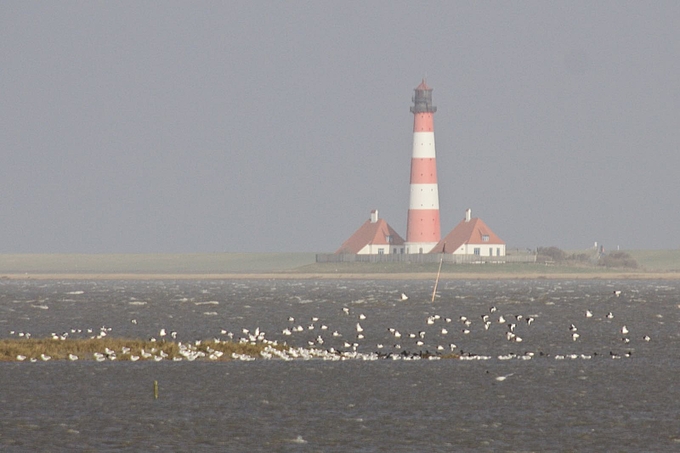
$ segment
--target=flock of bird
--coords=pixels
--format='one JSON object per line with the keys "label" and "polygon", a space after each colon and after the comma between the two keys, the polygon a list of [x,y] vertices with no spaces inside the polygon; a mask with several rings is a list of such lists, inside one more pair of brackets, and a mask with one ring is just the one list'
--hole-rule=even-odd
{"label": "flock of bird", "polygon": [[[258,327],[253,329],[243,328],[239,334],[222,328],[211,340],[178,341],[179,354],[171,357],[160,348],[152,348],[133,354],[130,348],[122,347],[120,351],[106,349],[87,358],[99,361],[115,360],[124,356],[128,360],[175,360],[253,360],[257,358],[289,360],[346,360],[350,359],[369,360],[389,359],[394,360],[411,360],[453,358],[464,360],[487,360],[495,358],[499,360],[530,360],[536,357],[552,357],[557,360],[572,359],[589,359],[595,356],[607,356],[599,352],[552,354],[540,351],[507,352],[493,356],[459,348],[454,340],[461,344],[470,336],[499,334],[510,344],[519,346],[531,332],[535,323],[540,323],[540,316],[503,313],[495,306],[473,316],[460,315],[455,318],[439,314],[428,314],[419,328],[405,328],[398,326],[375,326],[366,314],[344,306],[338,314],[343,328],[332,328],[317,315],[301,322],[291,316],[287,318],[288,325],[269,337]],[[103,326],[97,329],[71,329],[67,332],[50,334],[53,340],[66,340],[70,338],[102,339],[113,330],[109,327]],[[233,353],[228,357],[216,346],[226,342],[263,345],[258,357],[248,354]],[[178,336],[177,332],[162,328],[149,341],[175,341]],[[568,332],[573,342],[582,341],[579,329],[574,323],[564,326],[564,333]],[[617,329],[623,345],[631,343],[630,332],[626,324]],[[52,357],[42,354],[38,357],[17,356],[16,361],[48,361]],[[619,352],[609,351],[609,358],[630,357],[633,352],[624,350]],[[10,331],[10,335],[15,335],[21,338],[31,338],[31,333]],[[585,323],[594,318],[593,311],[587,309],[584,314]],[[615,315],[610,312],[598,319],[612,321]],[[405,302],[410,298],[402,292],[398,300]],[[70,353],[67,358],[74,361],[81,358]],[[647,342],[652,339],[647,335],[641,335],[641,339]],[[621,293],[615,290],[614,295],[618,298]],[[137,324],[137,319],[131,319],[131,324]],[[561,335],[559,328],[554,333]]]}
{"label": "flock of bird", "polygon": [[[463,360],[488,360],[494,357],[460,349],[455,343],[446,340],[458,336],[461,340],[472,333],[474,323],[482,326],[476,330],[483,332],[501,330],[506,341],[516,344],[525,341],[519,333],[519,326],[524,326],[522,335],[530,334],[532,324],[536,322],[537,316],[514,314],[500,314],[497,307],[491,306],[486,313],[479,314],[477,318],[461,315],[456,319],[438,314],[428,315],[421,329],[408,331],[394,327],[387,327],[389,344],[384,338],[371,345],[367,345],[361,340],[366,340],[366,330],[362,324],[367,318],[363,313],[353,314],[347,306],[342,308],[344,315],[357,317],[354,331],[346,335],[334,329],[330,335],[321,333],[310,339],[310,332],[330,332],[329,327],[325,324],[317,325],[319,317],[312,317],[307,327],[300,324],[282,329],[282,335],[289,337],[298,334],[305,336],[309,348],[331,354],[331,358],[345,358],[351,352],[351,358],[377,359],[384,358],[393,360],[456,358]],[[553,357],[557,360],[570,359],[590,359],[601,354],[597,352],[587,353],[568,353],[551,355],[542,351],[524,351],[520,353],[513,352],[497,355],[498,360],[516,359],[529,360],[535,357]],[[627,345],[632,341],[626,324],[617,329],[621,336],[621,343]],[[577,326],[572,323],[563,329],[569,332],[573,342],[581,341]],[[620,352],[609,351],[608,356],[614,359],[633,356],[631,349]],[[328,346],[329,338],[333,340],[343,338],[342,345],[338,347]],[[584,319],[593,318],[593,310],[585,310]],[[615,317],[611,311],[604,315],[603,319],[610,321]],[[373,351],[364,357],[358,351],[368,349]],[[652,340],[647,334],[640,337],[647,342]],[[287,321],[295,324],[295,319],[291,317]],[[614,291],[615,296],[620,297],[620,291]],[[402,293],[402,300],[407,299],[406,295]]]}

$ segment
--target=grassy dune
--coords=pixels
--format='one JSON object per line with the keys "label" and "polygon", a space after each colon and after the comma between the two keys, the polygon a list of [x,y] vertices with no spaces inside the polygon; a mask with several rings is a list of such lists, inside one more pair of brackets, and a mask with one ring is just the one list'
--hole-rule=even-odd
{"label": "grassy dune", "polygon": [[674,250],[631,250],[627,251],[639,264],[644,270],[655,272],[680,272],[680,249]]}
{"label": "grassy dune", "polygon": [[[618,273],[621,271],[591,266],[575,266],[571,265],[551,266],[533,263],[511,263],[507,264],[443,264],[441,271],[442,275],[455,274],[471,274],[488,275],[515,274],[519,275],[526,274],[572,274]],[[305,274],[315,273],[330,274],[338,273],[342,274],[363,273],[391,274],[426,273],[438,273],[439,263],[358,263],[315,263],[297,268],[294,272]]]}
{"label": "grassy dune", "polygon": [[[316,263],[314,253],[217,253],[211,254],[10,254],[0,255],[0,277],[25,278],[192,278],[260,277],[264,278],[347,277],[373,276],[377,278],[406,278],[410,275],[415,278],[437,272],[438,263]],[[638,277],[653,278],[655,274],[664,274],[664,279],[680,273],[680,250],[633,250],[627,251],[641,266],[636,269],[614,269],[586,264],[564,263],[549,265],[534,263],[483,264],[444,264],[441,275],[453,278],[476,276],[480,278],[549,277],[567,277],[571,276],[584,278],[609,277]]]}

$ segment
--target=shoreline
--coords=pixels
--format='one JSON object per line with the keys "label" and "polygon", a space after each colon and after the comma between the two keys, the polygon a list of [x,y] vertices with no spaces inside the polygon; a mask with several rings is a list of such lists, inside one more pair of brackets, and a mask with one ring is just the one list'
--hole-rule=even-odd
{"label": "shoreline", "polygon": [[[0,274],[0,280],[141,280],[244,280],[248,279],[271,280],[308,280],[312,279],[325,280],[435,280],[436,273],[423,272],[416,273],[315,273],[267,272],[267,273],[91,273],[8,273]],[[440,274],[440,280],[560,280],[576,279],[591,280],[680,280],[680,272],[628,272],[560,273],[548,273],[533,272],[529,273],[444,273]]]}

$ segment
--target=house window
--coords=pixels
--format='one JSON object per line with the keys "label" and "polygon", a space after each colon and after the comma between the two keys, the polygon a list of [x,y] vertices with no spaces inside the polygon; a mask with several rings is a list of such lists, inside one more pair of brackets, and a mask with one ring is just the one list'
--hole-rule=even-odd
{"label": "house window", "polygon": [[392,236],[390,235],[386,235],[385,238],[387,243],[391,244],[392,242]]}
{"label": "house window", "polygon": [[481,249],[479,248],[474,248],[474,255],[475,255],[479,256],[481,253]]}
{"label": "house window", "polygon": [[489,256],[493,256],[493,248],[489,248]]}
{"label": "house window", "polygon": [[378,253],[379,255],[383,255],[384,253],[384,248],[378,248]]}
{"label": "house window", "polygon": [[396,254],[397,252],[397,248],[394,248],[393,250],[393,254]]}
{"label": "house window", "polygon": [[501,249],[499,248],[497,248],[497,256],[501,256]]}
{"label": "house window", "polygon": [[488,242],[489,240],[489,235],[482,235],[482,241],[484,242]]}

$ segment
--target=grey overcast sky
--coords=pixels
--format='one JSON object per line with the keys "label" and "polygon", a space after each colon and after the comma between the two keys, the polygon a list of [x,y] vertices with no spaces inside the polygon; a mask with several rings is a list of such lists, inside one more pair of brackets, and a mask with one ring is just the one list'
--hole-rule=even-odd
{"label": "grey overcast sky", "polygon": [[242,2],[130,1],[2,1],[0,6],[0,253],[59,253],[335,251],[376,209],[404,237],[406,232],[413,117],[409,110],[414,89],[424,76],[433,90],[442,233],[452,230],[468,207],[512,247],[558,246],[565,249],[588,248],[596,241],[611,249],[680,248],[680,1],[453,2],[375,1]]}

